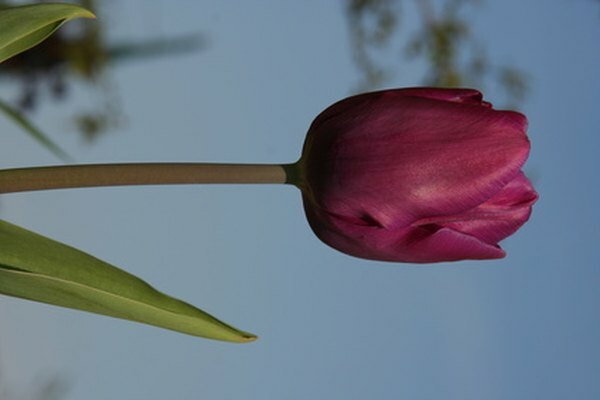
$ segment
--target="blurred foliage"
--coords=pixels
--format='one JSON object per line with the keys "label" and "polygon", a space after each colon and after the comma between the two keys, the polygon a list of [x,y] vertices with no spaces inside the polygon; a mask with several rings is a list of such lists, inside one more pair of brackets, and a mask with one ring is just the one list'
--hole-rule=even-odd
{"label": "blurred foliage", "polygon": [[[409,61],[420,61],[425,63],[427,69],[420,84],[429,86],[448,87],[470,86],[480,88],[492,85],[503,89],[508,106],[518,106],[525,97],[529,89],[527,75],[521,70],[513,66],[492,64],[485,50],[485,45],[477,40],[477,35],[471,30],[472,20],[465,15],[484,0],[346,0],[346,8],[355,62],[363,77],[357,91],[371,90],[380,87],[398,71],[401,63]],[[401,33],[401,23],[408,7],[417,14],[421,22],[420,26],[415,32]],[[382,59],[391,51],[396,51],[396,44],[400,49],[401,56],[395,61],[398,65],[391,67],[382,65]]]}
{"label": "blurred foliage", "polygon": [[[426,65],[422,81],[417,84],[446,87],[453,86],[471,86],[485,89],[487,85],[502,89],[508,104],[516,106],[524,99],[528,90],[527,74],[513,66],[493,64],[472,29],[471,19],[477,5],[486,0],[345,0],[346,10],[354,60],[363,77],[356,90],[363,91],[379,88],[401,72],[401,68],[408,62],[419,61]],[[74,82],[83,83],[92,88],[94,95],[92,109],[78,110],[71,117],[75,125],[86,139],[91,140],[123,122],[124,114],[119,99],[118,90],[110,78],[110,67],[113,63],[130,60],[139,60],[195,51],[205,46],[204,38],[199,34],[134,42],[108,43],[106,36],[106,20],[111,19],[108,11],[99,7],[109,8],[112,3],[93,0],[76,0],[75,2],[95,12],[100,18],[92,23],[74,23],[58,32],[42,44],[12,59],[0,66],[0,76],[20,81],[21,93],[12,105],[22,112],[31,114],[45,99],[45,90],[52,101],[66,99]],[[418,16],[420,24],[414,32],[404,32],[402,22],[409,14]],[[10,5],[10,1],[0,0],[0,7]],[[391,65],[386,65],[391,55],[394,60]]]}
{"label": "blurred foliage", "polygon": [[360,86],[365,88],[381,86],[388,77],[388,73],[374,61],[373,53],[386,48],[389,44],[391,38],[398,25],[398,17],[401,13],[400,2],[393,0],[347,0],[347,8],[354,60],[364,76],[364,81]]}
{"label": "blurred foliage", "polygon": [[[160,38],[138,42],[108,43],[105,34],[105,15],[93,22],[74,23],[57,32],[47,40],[34,48],[7,61],[0,66],[0,78],[5,77],[20,81],[22,86],[21,94],[14,105],[20,112],[32,113],[43,99],[42,89],[48,88],[52,100],[62,100],[68,97],[69,87],[76,80],[92,87],[97,97],[96,102],[100,105],[89,111],[78,110],[72,118],[78,129],[86,139],[93,140],[100,134],[117,126],[124,119],[117,90],[110,79],[108,67],[113,63],[131,60],[139,60],[195,51],[205,45],[204,38],[197,34],[168,38]],[[72,1],[98,14],[100,5],[105,6],[111,4],[92,0]],[[0,0],[0,8],[11,5],[11,2]]]}
{"label": "blurred foliage", "polygon": [[18,390],[18,391],[8,385],[3,378],[2,374],[0,374],[0,400],[60,400],[66,398],[69,387],[69,385],[66,380],[58,376],[54,375],[36,378],[35,382],[30,384],[26,391]]}

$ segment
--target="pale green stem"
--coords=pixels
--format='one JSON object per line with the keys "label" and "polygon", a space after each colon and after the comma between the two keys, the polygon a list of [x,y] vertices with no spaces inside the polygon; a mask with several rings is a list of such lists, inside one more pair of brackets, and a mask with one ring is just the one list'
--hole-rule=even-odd
{"label": "pale green stem", "polygon": [[152,185],[177,184],[216,184],[220,183],[241,184],[281,184],[288,183],[295,184],[297,173],[297,163],[280,165],[272,164],[225,164],[203,163],[135,163],[131,164],[99,164],[37,167],[0,170],[0,193],[10,193],[28,191],[107,186]]}

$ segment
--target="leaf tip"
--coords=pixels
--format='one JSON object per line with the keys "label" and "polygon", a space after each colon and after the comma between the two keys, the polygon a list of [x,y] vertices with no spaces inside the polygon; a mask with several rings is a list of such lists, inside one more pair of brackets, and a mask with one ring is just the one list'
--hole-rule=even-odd
{"label": "leaf tip", "polygon": [[85,9],[80,16],[80,17],[90,19],[97,19],[97,16],[92,12],[86,9]]}
{"label": "leaf tip", "polygon": [[243,335],[240,343],[248,343],[256,341],[258,338],[259,337],[255,335],[250,333],[244,333]]}

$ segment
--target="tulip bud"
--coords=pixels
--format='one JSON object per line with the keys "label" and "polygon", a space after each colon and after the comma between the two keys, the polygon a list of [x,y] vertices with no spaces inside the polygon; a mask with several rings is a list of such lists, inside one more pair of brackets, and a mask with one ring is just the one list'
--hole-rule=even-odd
{"label": "tulip bud", "polygon": [[377,260],[423,263],[472,259],[492,259],[506,256],[497,242],[512,234],[529,219],[532,206],[539,196],[521,170],[528,156],[530,144],[526,135],[527,121],[525,116],[517,112],[494,110],[477,90],[465,89],[412,88],[368,93],[348,98],[329,107],[316,118],[309,129],[299,165],[300,182],[306,214],[312,229],[323,242],[340,251],[358,257]]}

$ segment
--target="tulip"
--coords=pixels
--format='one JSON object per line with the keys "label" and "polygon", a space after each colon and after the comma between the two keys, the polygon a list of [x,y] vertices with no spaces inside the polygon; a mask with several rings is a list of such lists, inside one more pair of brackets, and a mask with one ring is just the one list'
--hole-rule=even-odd
{"label": "tulip", "polygon": [[494,110],[478,91],[468,89],[411,88],[368,93],[348,98],[329,107],[314,120],[308,132],[301,159],[297,163],[283,165],[261,164],[246,165],[232,164],[170,163],[77,165],[0,170],[0,193],[93,186],[219,183],[289,183],[301,188],[307,218],[313,231],[326,244],[348,255],[374,260],[422,263],[476,259],[492,259],[506,256],[498,242],[512,234],[528,220],[537,194],[521,170],[528,156],[530,146],[526,134],[526,117],[518,112]]}
{"label": "tulip", "polygon": [[368,93],[348,98],[329,107],[314,120],[308,132],[301,160],[301,185],[306,214],[312,230],[326,244],[346,254],[374,260],[423,263],[469,259],[492,259],[506,256],[497,242],[512,234],[528,220],[537,195],[521,169],[528,156],[530,145],[526,135],[527,121],[525,116],[517,112],[494,110],[478,91],[466,89],[411,88]]}

